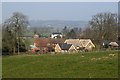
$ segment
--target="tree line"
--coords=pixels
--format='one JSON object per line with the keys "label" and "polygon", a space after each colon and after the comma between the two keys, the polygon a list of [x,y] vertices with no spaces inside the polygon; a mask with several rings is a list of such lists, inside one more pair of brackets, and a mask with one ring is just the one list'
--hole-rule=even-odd
{"label": "tree line", "polygon": [[[109,12],[107,13],[99,13],[91,17],[93,18],[89,21],[88,26],[85,30],[82,30],[82,28],[79,28],[75,27],[71,29],[68,28],[70,27],[65,26],[62,31],[63,35],[65,39],[69,39],[73,38],[71,39],[82,38],[88,38],[94,41],[95,43],[100,44],[104,41],[103,40],[117,41],[118,39],[118,18],[117,14],[114,14]],[[15,54],[17,50],[18,54],[19,54],[19,49],[22,48],[24,49],[25,48],[25,44],[26,42],[20,37],[23,36],[26,31],[29,24],[28,21],[28,17],[25,15],[21,13],[17,12],[15,12],[9,19],[5,20],[3,24],[2,25],[2,51],[7,51],[11,54]]]}
{"label": "tree line", "polygon": [[65,38],[88,38],[94,41],[94,43],[99,44],[97,45],[101,45],[104,40],[113,41],[119,42],[118,41],[118,18],[117,14],[112,13],[108,12],[109,13],[99,13],[91,17],[93,18],[88,22],[88,27],[84,30],[76,28],[74,28],[70,30],[68,30],[66,26],[65,26],[63,30],[63,34],[65,35]]}

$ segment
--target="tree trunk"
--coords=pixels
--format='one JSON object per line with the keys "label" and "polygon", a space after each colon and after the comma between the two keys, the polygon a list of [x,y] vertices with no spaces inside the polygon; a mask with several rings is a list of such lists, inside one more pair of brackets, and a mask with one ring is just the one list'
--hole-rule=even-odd
{"label": "tree trunk", "polygon": [[17,43],[18,47],[18,56],[19,54],[19,35],[18,38],[18,45]]}
{"label": "tree trunk", "polygon": [[15,54],[16,50],[16,46],[14,46],[13,50],[13,54]]}

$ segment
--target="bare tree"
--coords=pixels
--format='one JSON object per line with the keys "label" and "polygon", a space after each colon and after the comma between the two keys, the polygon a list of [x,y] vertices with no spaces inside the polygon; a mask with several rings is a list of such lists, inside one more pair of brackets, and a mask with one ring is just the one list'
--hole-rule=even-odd
{"label": "bare tree", "polygon": [[93,16],[91,21],[89,21],[91,29],[92,29],[92,33],[94,33],[93,36],[93,38],[100,42],[101,44],[102,41],[107,39],[108,40],[112,40],[113,41],[117,40],[117,27],[118,29],[117,24],[117,14],[109,13],[100,13],[98,14],[94,16]]}
{"label": "bare tree", "polygon": [[[9,18],[9,19],[5,21],[3,25],[2,25],[4,33],[3,31],[3,40],[6,40],[4,41],[5,43],[8,42],[8,44],[6,45],[9,45],[6,47],[10,48],[8,46],[10,46],[11,45],[12,50],[13,48],[13,52],[15,55],[16,48],[18,45],[18,55],[19,53],[19,46],[20,36],[22,36],[25,32],[28,25],[28,20],[26,16],[21,13],[17,12],[13,13],[13,16]],[[9,39],[8,37],[9,35]]]}

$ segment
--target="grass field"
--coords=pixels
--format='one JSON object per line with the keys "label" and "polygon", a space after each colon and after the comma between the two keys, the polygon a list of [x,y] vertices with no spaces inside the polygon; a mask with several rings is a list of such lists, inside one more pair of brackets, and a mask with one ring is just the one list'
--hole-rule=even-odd
{"label": "grass field", "polygon": [[[29,55],[11,56],[5,56],[2,58],[3,62],[3,68],[2,72],[3,78],[117,78],[118,76],[118,55],[117,51],[107,51],[105,52],[90,52],[84,53],[84,55],[79,54],[81,53],[71,54],[59,54],[55,55],[51,54],[39,55]],[[110,54],[116,54],[114,55],[108,55]]]}

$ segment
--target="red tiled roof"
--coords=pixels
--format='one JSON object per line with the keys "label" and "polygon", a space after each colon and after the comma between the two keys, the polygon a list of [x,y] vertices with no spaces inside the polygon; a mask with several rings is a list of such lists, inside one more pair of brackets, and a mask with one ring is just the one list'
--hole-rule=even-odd
{"label": "red tiled roof", "polygon": [[39,47],[47,47],[49,43],[49,39],[47,38],[36,38],[34,42],[35,44],[36,42],[36,46]]}

